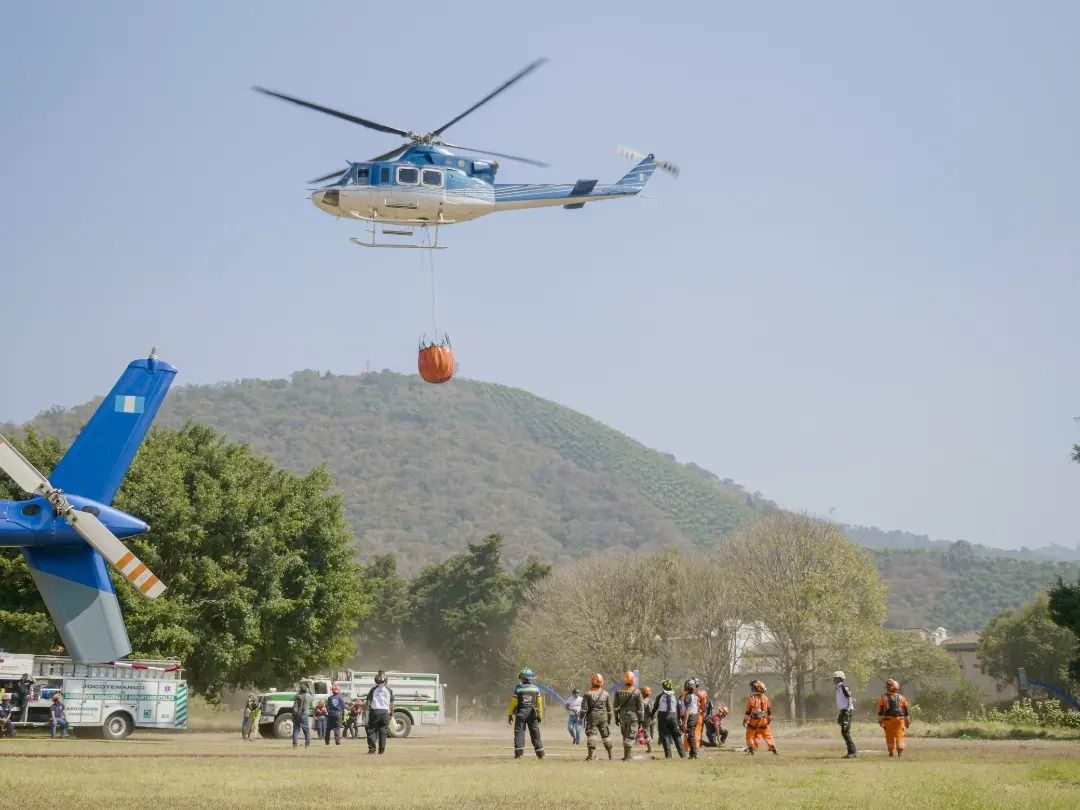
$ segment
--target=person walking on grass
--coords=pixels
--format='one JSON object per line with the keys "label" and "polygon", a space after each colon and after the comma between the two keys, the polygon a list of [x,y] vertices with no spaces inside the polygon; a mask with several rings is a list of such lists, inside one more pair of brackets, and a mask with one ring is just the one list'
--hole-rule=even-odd
{"label": "person walking on grass", "polygon": [[375,754],[382,755],[385,751],[390,720],[394,709],[394,693],[387,685],[388,678],[381,669],[375,676],[375,686],[368,691],[366,708],[367,712],[365,728],[369,755]]}
{"label": "person walking on grass", "polygon": [[624,674],[624,687],[616,691],[613,702],[613,709],[616,723],[621,730],[623,746],[623,761],[631,761],[633,747],[636,741],[638,729],[642,726],[644,719],[644,703],[640,692],[636,686],[636,678],[635,673],[627,670]]}
{"label": "person walking on grass", "polygon": [[249,742],[252,738],[251,735],[257,728],[261,712],[260,705],[254,694],[249,694],[244,706],[242,718],[242,739]]}
{"label": "person walking on grass", "polygon": [[766,693],[766,688],[763,682],[759,680],[755,680],[750,683],[751,693],[748,699],[744,716],[743,725],[746,730],[747,755],[754,755],[759,749],[759,741],[764,740],[769,749],[774,755],[778,753],[771,730],[771,702]]}
{"label": "person walking on grass", "polygon": [[838,712],[837,722],[840,727],[840,731],[847,748],[847,752],[844,758],[849,759],[857,758],[857,752],[855,744],[851,736],[851,728],[855,706],[855,701],[850,689],[845,682],[845,672],[836,670],[833,674]]}
{"label": "person walking on grass", "polygon": [[905,732],[910,726],[909,702],[900,692],[900,684],[895,680],[890,678],[886,682],[886,692],[879,698],[877,711],[879,723],[885,732],[886,744],[889,756],[902,756],[905,749]]}
{"label": "person walking on grass", "polygon": [[610,740],[610,727],[613,717],[612,707],[610,695],[603,689],[604,678],[598,672],[591,675],[591,687],[583,697],[580,717],[586,724],[587,761],[595,760],[596,738],[600,737],[607,752],[609,761],[612,757],[612,744]]}
{"label": "person walking on grass", "polygon": [[670,679],[666,679],[661,683],[662,691],[656,700],[653,713],[657,721],[660,738],[666,760],[670,758],[672,745],[681,760],[685,757],[680,739],[679,726],[679,698],[674,694],[674,683]]}
{"label": "person walking on grass", "polygon": [[293,713],[292,748],[298,747],[298,736],[302,730],[305,740],[305,748],[310,747],[310,722],[309,718],[310,696],[306,684],[302,684],[294,699],[292,709]]}
{"label": "person walking on grass", "polygon": [[652,753],[651,744],[656,738],[657,726],[655,712],[655,706],[651,704],[650,700],[651,694],[651,688],[647,685],[643,685],[640,689],[643,705],[643,712],[644,718],[642,726],[645,742],[647,755]]}
{"label": "person walking on grass", "polygon": [[582,704],[582,698],[578,689],[573,687],[570,698],[564,704],[568,713],[567,724],[567,729],[570,735],[573,745],[580,745],[581,741],[581,732],[582,724],[579,716]]}
{"label": "person walking on grass", "polygon": [[12,706],[9,696],[5,694],[0,704],[0,738],[6,734],[12,738],[15,738],[15,710]]}
{"label": "person walking on grass", "polygon": [[542,721],[543,703],[542,696],[538,687],[532,683],[534,674],[530,667],[524,667],[519,673],[519,683],[515,686],[508,712],[508,720],[514,727],[514,756],[516,760],[523,756],[525,745],[525,731],[528,730],[532,745],[538,759],[543,759],[545,754],[539,726]]}

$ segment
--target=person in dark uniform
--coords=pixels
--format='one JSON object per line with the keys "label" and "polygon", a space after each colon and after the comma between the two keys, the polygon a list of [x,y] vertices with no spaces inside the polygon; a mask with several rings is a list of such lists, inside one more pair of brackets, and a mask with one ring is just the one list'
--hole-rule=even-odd
{"label": "person in dark uniform", "polygon": [[363,709],[361,702],[361,698],[357,695],[348,707],[346,721],[344,729],[344,735],[347,739],[351,735],[354,740],[359,737],[359,731],[360,719]]}
{"label": "person in dark uniform", "polygon": [[375,676],[375,686],[368,692],[366,706],[367,713],[366,724],[366,733],[368,745],[368,755],[377,754],[382,755],[385,751],[389,725],[394,709],[394,699],[393,692],[387,685],[387,677],[381,669]]}
{"label": "person in dark uniform", "polygon": [[640,689],[643,704],[644,718],[643,727],[647,754],[652,754],[651,744],[656,738],[657,729],[656,725],[655,708],[650,702],[651,690],[649,686],[643,685]]}
{"label": "person in dark uniform", "polygon": [[623,761],[631,761],[633,747],[636,741],[637,731],[644,723],[644,703],[640,692],[636,686],[636,677],[634,673],[627,670],[624,674],[624,687],[616,691],[613,701],[613,707],[616,723],[622,732],[623,750]]}
{"label": "person in dark uniform", "polygon": [[680,738],[679,719],[679,698],[675,695],[673,682],[669,679],[665,679],[661,685],[663,690],[657,698],[653,709],[653,713],[657,720],[660,739],[664,750],[665,758],[671,759],[671,746],[673,745],[680,758],[685,758]]}
{"label": "person in dark uniform", "polygon": [[542,721],[543,701],[539,688],[532,683],[534,674],[530,667],[524,667],[519,674],[519,684],[515,686],[508,710],[508,722],[514,726],[514,759],[523,757],[525,744],[525,730],[528,729],[532,745],[538,759],[542,759],[545,754],[539,727]]}
{"label": "person in dark uniform", "polygon": [[346,702],[340,693],[340,687],[336,684],[332,684],[331,695],[327,702],[327,720],[324,741],[327,747],[330,743],[330,737],[332,731],[336,745],[340,745],[343,716],[346,710]]}
{"label": "person in dark uniform", "polygon": [[603,676],[597,673],[593,673],[591,679],[591,688],[584,694],[580,716],[586,725],[587,756],[586,760],[595,760],[596,736],[600,736],[607,751],[609,760],[612,759],[612,744],[610,740],[610,726],[613,716],[612,705],[610,696],[603,688]]}
{"label": "person in dark uniform", "polygon": [[295,696],[292,708],[293,714],[292,747],[297,748],[299,733],[303,733],[306,747],[310,746],[310,697],[307,684],[301,684],[298,692]]}

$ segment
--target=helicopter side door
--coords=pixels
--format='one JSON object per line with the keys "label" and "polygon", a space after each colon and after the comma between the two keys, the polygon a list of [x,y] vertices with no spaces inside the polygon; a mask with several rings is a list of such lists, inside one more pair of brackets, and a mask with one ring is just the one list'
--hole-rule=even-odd
{"label": "helicopter side door", "polygon": [[386,189],[386,205],[389,210],[386,215],[400,219],[416,219],[419,206],[419,192],[421,167],[410,164],[399,164],[392,167],[392,185]]}

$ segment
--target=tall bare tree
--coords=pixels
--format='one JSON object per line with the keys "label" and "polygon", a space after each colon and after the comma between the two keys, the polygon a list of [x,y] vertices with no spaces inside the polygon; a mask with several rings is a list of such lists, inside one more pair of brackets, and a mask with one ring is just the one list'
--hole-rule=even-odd
{"label": "tall bare tree", "polygon": [[663,552],[650,555],[627,553],[597,555],[557,571],[531,588],[512,632],[513,654],[519,662],[531,661],[546,680],[567,686],[584,683],[589,673],[595,670],[614,678],[627,669],[638,669],[655,657],[675,620],[677,605],[672,584],[678,572],[679,558],[673,553]]}
{"label": "tall bare tree", "polygon": [[806,686],[809,679],[834,667],[844,669],[855,680],[868,676],[870,655],[879,642],[886,612],[885,587],[870,557],[845,536],[836,525],[801,515],[781,513],[763,519],[732,538],[724,552],[725,563],[733,574],[747,620],[761,620],[774,639],[759,651],[761,660],[779,671],[787,689],[791,719],[806,720]]}

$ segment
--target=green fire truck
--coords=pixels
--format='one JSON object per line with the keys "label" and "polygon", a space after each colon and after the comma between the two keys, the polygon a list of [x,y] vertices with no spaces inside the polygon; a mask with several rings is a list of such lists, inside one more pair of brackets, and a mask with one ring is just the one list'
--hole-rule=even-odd
{"label": "green fire truck", "polygon": [[[330,675],[304,678],[288,691],[272,690],[259,696],[261,711],[259,731],[261,735],[282,738],[291,738],[293,722],[293,700],[301,684],[307,685],[311,698],[312,709],[317,701],[329,699],[332,685],[337,684],[343,697],[350,703],[355,695],[365,701],[369,691],[374,685],[376,672],[344,670]],[[414,725],[437,727],[444,723],[444,696],[445,684],[441,683],[437,673],[407,673],[387,671],[388,685],[394,694],[394,710],[389,729],[390,737],[401,738],[408,737]],[[367,712],[360,718],[363,724]]]}

